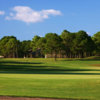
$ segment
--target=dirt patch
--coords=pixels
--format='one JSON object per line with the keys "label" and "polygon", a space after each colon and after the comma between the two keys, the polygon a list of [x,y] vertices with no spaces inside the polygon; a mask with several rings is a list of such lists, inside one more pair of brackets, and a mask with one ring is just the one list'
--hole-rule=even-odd
{"label": "dirt patch", "polygon": [[91,66],[93,66],[100,67],[100,64],[91,64]]}
{"label": "dirt patch", "polygon": [[0,96],[0,100],[82,100],[80,99],[59,99],[47,98],[34,98],[22,97],[14,97],[4,96]]}

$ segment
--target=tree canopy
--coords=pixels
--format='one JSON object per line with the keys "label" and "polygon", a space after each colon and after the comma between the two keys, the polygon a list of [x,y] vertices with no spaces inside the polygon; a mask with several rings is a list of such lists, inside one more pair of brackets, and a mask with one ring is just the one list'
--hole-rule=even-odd
{"label": "tree canopy", "polygon": [[61,35],[56,34],[58,33],[48,33],[43,37],[41,37],[37,35],[32,38],[32,40],[27,40],[21,41],[17,40],[17,38],[13,36],[4,36],[4,37],[0,39],[0,55],[4,56],[5,57],[14,57],[12,58],[19,57],[32,57],[33,54],[35,53],[35,54],[39,52],[39,56],[37,57],[45,57],[46,54],[53,54],[55,58],[59,56],[57,55],[61,55],[59,57],[76,58],[81,58],[90,56],[95,55],[100,55],[100,32],[98,32],[92,36],[92,37],[88,35],[85,31],[81,30],[77,32],[70,32],[66,30],[64,30],[61,34]]}

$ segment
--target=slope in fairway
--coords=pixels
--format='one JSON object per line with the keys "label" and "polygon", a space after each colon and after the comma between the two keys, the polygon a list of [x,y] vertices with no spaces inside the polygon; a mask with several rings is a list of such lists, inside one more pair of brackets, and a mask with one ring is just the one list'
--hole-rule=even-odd
{"label": "slope in fairway", "polygon": [[3,96],[13,96],[38,97],[57,98],[65,98],[84,99],[95,99],[99,100],[100,98],[100,66],[99,68],[100,61],[98,60],[86,60],[82,61],[80,60],[76,60],[70,61],[65,59],[61,59],[55,62],[53,59],[0,59],[0,95]]}

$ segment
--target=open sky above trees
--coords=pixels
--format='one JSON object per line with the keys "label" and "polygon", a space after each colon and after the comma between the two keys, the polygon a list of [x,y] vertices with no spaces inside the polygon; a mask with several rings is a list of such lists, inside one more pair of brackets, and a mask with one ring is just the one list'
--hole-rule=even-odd
{"label": "open sky above trees", "polygon": [[84,30],[91,36],[97,32],[100,31],[100,8],[99,3],[100,5],[100,0],[0,0],[0,39],[5,36],[12,36],[18,37],[16,38],[22,41],[23,40],[31,40],[35,35],[44,36],[45,36],[46,33],[50,33],[51,32],[56,33],[60,35],[62,31],[62,30],[66,29],[70,31],[71,32],[76,32],[80,30]]}

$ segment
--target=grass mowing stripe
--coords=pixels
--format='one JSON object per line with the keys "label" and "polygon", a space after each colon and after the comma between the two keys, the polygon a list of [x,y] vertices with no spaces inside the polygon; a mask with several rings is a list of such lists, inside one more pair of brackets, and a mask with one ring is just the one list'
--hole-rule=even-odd
{"label": "grass mowing stripe", "polygon": [[37,97],[44,97],[63,98],[67,98],[90,99],[88,100],[93,99],[99,100],[100,98],[99,94],[100,92],[100,68],[96,66],[93,65],[97,64],[100,64],[100,61],[93,60],[79,61],[81,60],[68,61],[64,59],[57,59],[60,60],[56,62],[55,63],[53,59],[12,59],[0,59],[0,95],[17,96]]}

